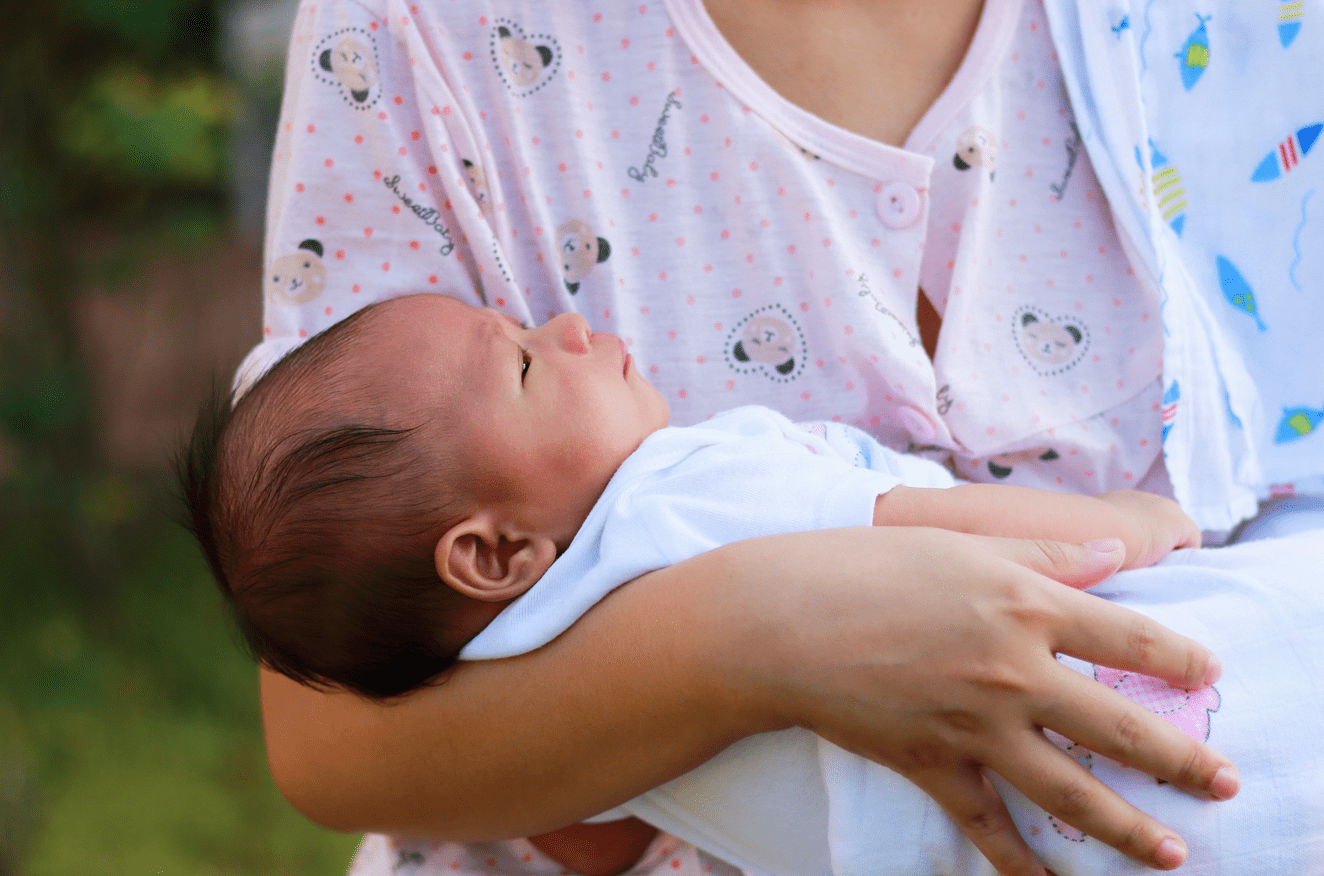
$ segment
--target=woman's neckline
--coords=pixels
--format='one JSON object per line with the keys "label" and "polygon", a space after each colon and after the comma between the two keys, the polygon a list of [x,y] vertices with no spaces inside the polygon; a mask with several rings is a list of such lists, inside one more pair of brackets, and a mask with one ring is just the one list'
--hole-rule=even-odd
{"label": "woman's neckline", "polygon": [[701,0],[664,0],[678,33],[698,61],[734,96],[798,145],[826,160],[866,175],[877,175],[881,168],[891,168],[924,152],[992,75],[1008,48],[1021,12],[1022,0],[986,0],[968,47],[954,74],[899,148],[831,123],[787,99],[768,84],[722,35]]}

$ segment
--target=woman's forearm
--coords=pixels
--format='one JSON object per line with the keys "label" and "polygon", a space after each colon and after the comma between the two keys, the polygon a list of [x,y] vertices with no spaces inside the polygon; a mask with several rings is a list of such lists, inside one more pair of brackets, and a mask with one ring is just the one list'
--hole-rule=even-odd
{"label": "woman's forearm", "polygon": [[877,527],[784,535],[732,544],[619,588],[548,646],[517,658],[463,666],[445,683],[388,706],[308,691],[268,675],[262,688],[272,771],[290,801],[316,821],[340,830],[367,829],[465,841],[538,833],[578,821],[678,775],[745,735],[796,724],[893,769],[932,795],[1002,873],[1042,873],[981,768],[991,768],[1050,813],[1147,864],[1172,863],[1157,851],[1171,832],[1125,802],[1043,740],[1044,727],[1195,793],[1223,797],[1236,792],[1235,773],[1227,761],[1139,705],[1060,666],[1056,652],[1151,675],[1188,689],[1213,681],[1217,664],[1205,648],[1125,609],[1055,582],[1087,586],[1115,571],[1122,558],[1060,543],[1007,541],[918,527]]}
{"label": "woman's forearm", "polygon": [[316,692],[263,669],[261,687],[268,756],[277,784],[293,805],[313,820],[335,830],[377,830],[440,839],[470,841],[537,834],[592,816],[694,767],[740,737],[776,726],[722,674],[733,633],[723,618],[724,602],[708,595],[733,575],[721,551],[653,574],[616,591],[552,643],[532,653],[504,660],[461,664],[447,681],[384,706],[349,694]]}

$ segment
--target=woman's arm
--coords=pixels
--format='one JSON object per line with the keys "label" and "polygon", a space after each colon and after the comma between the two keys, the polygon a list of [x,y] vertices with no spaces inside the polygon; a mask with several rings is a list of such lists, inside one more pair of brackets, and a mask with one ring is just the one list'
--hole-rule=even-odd
{"label": "woman's arm", "polygon": [[[607,600],[574,626],[590,634],[562,636],[539,651],[509,659],[461,664],[443,683],[384,705],[343,693],[319,693],[263,669],[262,694],[269,760],[278,785],[295,806],[316,821],[335,830],[376,830],[441,839],[468,841],[537,834],[592,816],[693,767],[745,734],[778,726],[758,713],[751,698],[730,696],[718,662],[724,643],[712,640],[717,626],[697,617],[687,624],[675,615],[686,611],[680,591],[659,580],[646,599]],[[716,588],[723,572],[711,563],[704,566]]]}
{"label": "woman's arm", "polygon": [[546,648],[516,658],[460,666],[445,683],[390,705],[375,705],[349,695],[316,693],[264,672],[262,690],[270,763],[278,785],[296,807],[327,827],[468,840],[539,833],[582,819],[676,776],[747,734],[799,724],[896,770],[933,795],[1002,873],[1042,873],[981,768],[993,769],[1048,811],[1146,863],[1172,867],[1180,859],[1159,849],[1170,832],[1117,797],[1042,736],[1041,726],[1207,797],[1235,793],[1235,772],[1226,760],[1135,704],[1065,668],[1053,657],[1057,652],[1157,676],[1187,688],[1210,682],[1218,663],[1205,648],[1126,610],[1054,582],[1086,586],[1114,572],[1122,557],[1070,545],[996,540],[925,528],[863,528],[782,536],[730,545],[621,587]]}
{"label": "woman's arm", "polygon": [[1176,548],[1200,547],[1201,531],[1175,502],[1157,495],[1129,490],[1116,491],[1093,497],[998,484],[968,484],[946,489],[934,489],[899,486],[877,497],[873,525],[929,526],[980,535],[1086,543],[1107,538],[1120,538],[1125,546],[1124,569],[1151,565]]}

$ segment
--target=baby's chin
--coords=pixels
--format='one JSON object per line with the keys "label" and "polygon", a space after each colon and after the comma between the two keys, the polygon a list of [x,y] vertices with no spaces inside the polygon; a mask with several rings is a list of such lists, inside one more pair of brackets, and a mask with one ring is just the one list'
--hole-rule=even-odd
{"label": "baby's chin", "polygon": [[649,386],[654,397],[655,407],[651,412],[652,419],[649,425],[648,434],[667,427],[669,423],[671,412],[668,404],[660,392],[650,382]]}

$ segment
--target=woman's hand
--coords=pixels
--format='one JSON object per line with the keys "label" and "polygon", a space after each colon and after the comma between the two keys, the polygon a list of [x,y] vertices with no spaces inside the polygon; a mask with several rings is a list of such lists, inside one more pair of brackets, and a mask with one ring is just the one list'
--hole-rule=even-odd
{"label": "woman's hand", "polygon": [[[1225,799],[1236,793],[1239,780],[1232,764],[1145,709],[1057,662],[1056,653],[1156,676],[1180,687],[1202,687],[1216,680],[1220,665],[1207,649],[1127,609],[1054,582],[1053,578],[1080,588],[1108,576],[1122,562],[1122,550],[1104,555],[1076,545],[995,539],[936,530],[875,528],[879,550],[870,550],[849,530],[806,535],[805,553],[831,551],[829,541],[840,540],[832,569],[837,587],[777,592],[784,602],[769,616],[799,618],[791,634],[767,628],[757,640],[762,650],[783,643],[798,654],[819,653],[794,668],[795,654],[785,654],[749,687],[774,691],[786,722],[804,725],[840,746],[893,768],[933,796],[1004,876],[1044,873],[983,770],[990,768],[1053,815],[1146,864],[1164,869],[1180,865],[1186,850],[1179,837],[1120,798],[1044,736],[1045,728],[1206,798]],[[871,563],[879,580],[920,582],[918,586],[898,588],[868,582]],[[732,549],[760,553],[758,542],[746,542]],[[756,654],[753,640],[734,644]]]}
{"label": "woman's hand", "polygon": [[1205,648],[1120,607],[1057,583],[1087,588],[1115,571],[1123,557],[1059,543],[1003,540],[922,528],[876,527],[781,536],[733,544],[637,580],[613,593],[550,645],[522,657],[461,666],[443,683],[387,706],[309,690],[264,672],[263,699],[269,757],[278,785],[297,807],[325,826],[466,841],[542,833],[598,813],[686,771],[745,735],[799,724],[896,770],[935,797],[1004,876],[1043,873],[982,770],[991,768],[1056,817],[1150,865],[1174,867],[1184,856],[1179,838],[1117,796],[1042,736],[1044,727],[1205,797],[1231,797],[1237,775],[1228,761],[1120,695],[1060,665],[1057,652],[1193,687],[1214,680],[1218,663]]}

